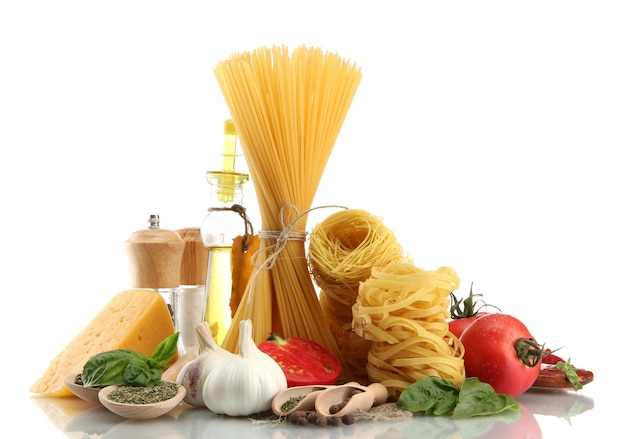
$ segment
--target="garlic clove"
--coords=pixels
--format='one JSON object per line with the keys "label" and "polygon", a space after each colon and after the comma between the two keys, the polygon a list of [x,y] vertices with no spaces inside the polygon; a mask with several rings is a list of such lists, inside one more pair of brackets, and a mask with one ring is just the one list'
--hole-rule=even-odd
{"label": "garlic clove", "polygon": [[176,380],[177,383],[182,385],[186,390],[186,394],[183,400],[190,405],[198,407],[202,407],[205,405],[202,395],[202,387],[208,373],[204,374],[207,354],[205,353],[185,365],[181,370]]}
{"label": "garlic clove", "polygon": [[214,340],[212,336],[207,322],[203,322],[196,326],[196,334],[200,343],[201,350],[201,354],[191,361],[184,365],[177,377],[176,382],[184,386],[186,390],[184,401],[189,404],[198,407],[206,407],[203,395],[203,389],[204,383],[211,370],[227,359],[236,357],[236,355],[220,347]]}

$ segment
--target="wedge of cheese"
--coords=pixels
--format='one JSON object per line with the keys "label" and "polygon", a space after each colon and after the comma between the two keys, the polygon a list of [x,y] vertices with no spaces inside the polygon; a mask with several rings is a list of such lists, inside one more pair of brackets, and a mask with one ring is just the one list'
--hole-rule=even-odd
{"label": "wedge of cheese", "polygon": [[51,396],[68,396],[73,395],[63,382],[65,376],[82,371],[83,366],[90,357],[101,352],[117,349],[130,349],[150,356],[157,345],[163,340],[174,333],[174,326],[167,306],[160,294],[152,290],[125,290],[114,296],[83,330],[52,360],[44,374],[30,388],[30,392]]}

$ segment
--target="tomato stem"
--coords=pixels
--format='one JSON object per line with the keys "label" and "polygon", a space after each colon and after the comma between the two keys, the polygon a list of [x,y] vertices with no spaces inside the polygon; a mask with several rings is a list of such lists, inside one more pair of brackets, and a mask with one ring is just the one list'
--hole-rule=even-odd
{"label": "tomato stem", "polygon": [[275,342],[280,345],[285,344],[286,342],[286,340],[279,335],[275,333],[270,333],[270,334],[266,340],[268,341]]}
{"label": "tomato stem", "polygon": [[[475,300],[476,297],[482,297],[482,294],[473,294],[473,281],[470,287],[469,297],[461,300],[456,298],[456,297],[452,292],[450,295],[451,300],[450,313],[452,319],[458,319],[474,317],[483,308],[492,307],[500,311],[500,309],[492,305],[486,303],[482,300]],[[478,303],[483,303],[478,307]]]}
{"label": "tomato stem", "polygon": [[540,364],[543,357],[550,353],[544,349],[544,346],[538,344],[537,341],[532,338],[520,338],[515,345],[515,349],[518,357],[523,363],[525,365],[529,367],[534,367]]}

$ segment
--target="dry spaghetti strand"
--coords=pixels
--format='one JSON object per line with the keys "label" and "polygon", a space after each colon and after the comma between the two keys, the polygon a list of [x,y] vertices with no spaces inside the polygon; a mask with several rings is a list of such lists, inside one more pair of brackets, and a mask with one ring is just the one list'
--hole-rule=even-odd
{"label": "dry spaghetti strand", "polygon": [[222,346],[234,352],[237,348],[239,320],[252,319],[255,339],[258,344],[271,332],[277,332],[286,337],[297,336],[309,338],[323,345],[341,359],[337,344],[323,317],[320,304],[309,272],[305,252],[305,242],[298,233],[305,230],[307,216],[328,159],[361,79],[361,71],[352,62],[318,48],[298,47],[291,53],[286,46],[273,46],[233,55],[214,66],[214,73],[233,119],[251,175],[259,202],[263,231],[281,232],[288,223],[293,233],[285,236],[285,246],[277,247],[277,239],[271,234],[261,238],[259,255],[256,259],[256,266]]}
{"label": "dry spaghetti strand", "polygon": [[368,355],[367,370],[370,379],[384,384],[392,397],[397,397],[409,385],[419,379],[428,376],[435,376],[447,379],[459,387],[466,378],[463,361],[464,347],[449,331],[447,320],[450,316],[449,309],[449,294],[459,287],[459,280],[454,270],[448,267],[442,267],[434,271],[424,271],[409,263],[396,263],[372,270],[371,277],[361,284],[353,311],[353,326],[355,333],[373,343]]}

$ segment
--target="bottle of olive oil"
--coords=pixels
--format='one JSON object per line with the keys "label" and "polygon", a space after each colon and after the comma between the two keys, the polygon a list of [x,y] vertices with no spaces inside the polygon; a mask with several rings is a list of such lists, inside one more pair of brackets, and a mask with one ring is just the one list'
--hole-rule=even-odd
{"label": "bottle of olive oil", "polygon": [[248,173],[237,172],[235,164],[240,156],[237,150],[237,137],[233,120],[227,120],[224,124],[224,143],[222,153],[222,170],[208,171],[206,177],[210,187],[210,203],[207,214],[201,226],[202,241],[208,251],[206,289],[206,301],[205,320],[209,323],[213,336],[217,343],[221,344],[230,326],[231,318],[230,300],[232,288],[232,279],[231,258],[234,239],[245,231],[245,209],[243,205],[244,185],[249,181]]}

